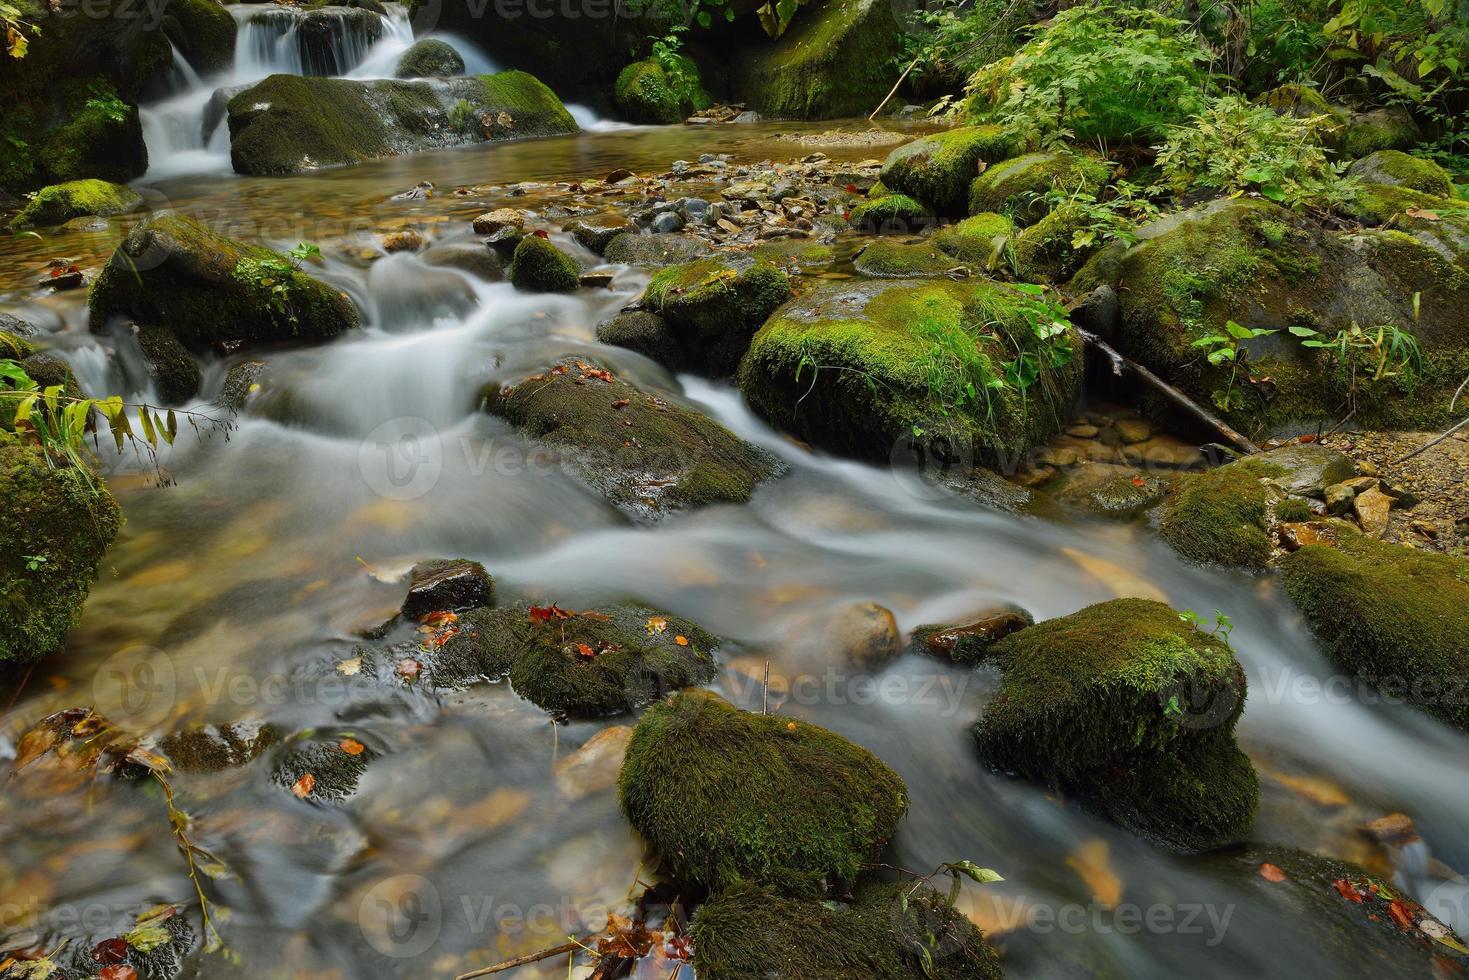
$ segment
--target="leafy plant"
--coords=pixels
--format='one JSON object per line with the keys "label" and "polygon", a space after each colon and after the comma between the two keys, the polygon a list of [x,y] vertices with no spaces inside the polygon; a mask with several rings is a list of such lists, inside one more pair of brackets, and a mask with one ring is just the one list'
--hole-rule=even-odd
{"label": "leafy plant", "polygon": [[1030,6],[1011,0],[940,0],[913,12],[908,18],[909,30],[903,34],[903,65],[913,63],[910,76],[916,79],[933,77],[938,84],[958,83],[982,67],[1013,53],[1020,44],[1022,29],[1028,25]]}
{"label": "leafy plant", "polygon": [[294,260],[294,267],[299,270],[301,264],[306,261],[320,258],[322,253],[317,245],[302,241],[286,253]]}
{"label": "leafy plant", "polygon": [[85,108],[94,112],[114,123],[123,123],[127,118],[130,108],[109,85],[103,83],[91,85],[85,104]]}
{"label": "leafy plant", "polygon": [[1152,198],[1156,188],[1142,189],[1126,181],[1119,181],[1100,196],[1080,189],[1068,189],[1058,184],[1044,197],[1051,210],[1066,205],[1082,219],[1073,232],[1071,247],[1079,251],[1116,240],[1130,246],[1137,243],[1136,226],[1157,218],[1161,212]]}
{"label": "leafy plant", "polygon": [[[1459,74],[1469,63],[1469,13],[1461,0],[1338,0],[1335,15],[1323,26],[1323,32],[1331,42],[1377,60],[1368,70],[1395,88],[1398,80],[1432,86]],[[1404,78],[1404,70],[1414,75],[1414,79]]]}
{"label": "leafy plant", "polygon": [[6,0],[0,0],[0,37],[3,41],[7,55],[14,59],[24,58],[28,52],[29,40],[27,32],[33,35],[40,35],[39,28],[23,20],[23,10]]}
{"label": "leafy plant", "polygon": [[25,563],[26,570],[32,572],[40,571],[49,561],[49,556],[45,554],[39,554],[35,555],[23,555],[21,556]]}
{"label": "leafy plant", "polygon": [[[765,33],[773,40],[782,36],[800,7],[807,0],[768,0],[755,11]],[[701,21],[702,26],[709,26]]]}
{"label": "leafy plant", "polygon": [[245,283],[268,291],[268,301],[271,308],[294,322],[297,318],[290,301],[292,292],[291,277],[297,268],[283,259],[270,258],[258,259],[248,257],[239,259],[234,272],[235,277]]}
{"label": "leafy plant", "polygon": [[[1295,326],[1289,328],[1290,333],[1301,340],[1301,346],[1322,351],[1329,356],[1338,379],[1345,385],[1349,409],[1355,410],[1357,397],[1367,387],[1395,379],[1410,391],[1415,387],[1423,368],[1422,353],[1416,337],[1394,325],[1383,325],[1367,329],[1355,324],[1328,337],[1309,327]],[[1419,299],[1415,293],[1415,309]]]}
{"label": "leafy plant", "polygon": [[475,107],[468,101],[464,99],[459,99],[450,108],[448,114],[448,121],[453,129],[462,131],[467,128],[474,117]]}
{"label": "leafy plant", "polygon": [[1226,323],[1226,333],[1206,335],[1194,341],[1191,346],[1205,349],[1207,362],[1215,367],[1230,366],[1228,377],[1224,387],[1211,393],[1212,400],[1221,411],[1227,411],[1244,406],[1244,392],[1236,388],[1239,373],[1248,360],[1248,353],[1243,344],[1247,341],[1279,332],[1274,329],[1244,327],[1231,320]]}
{"label": "leafy plant", "polygon": [[1227,647],[1231,647],[1230,640],[1234,627],[1232,620],[1221,610],[1215,609],[1215,625],[1211,628],[1203,627],[1202,618],[1197,612],[1190,610],[1183,610],[1178,614],[1181,620],[1219,640]]}

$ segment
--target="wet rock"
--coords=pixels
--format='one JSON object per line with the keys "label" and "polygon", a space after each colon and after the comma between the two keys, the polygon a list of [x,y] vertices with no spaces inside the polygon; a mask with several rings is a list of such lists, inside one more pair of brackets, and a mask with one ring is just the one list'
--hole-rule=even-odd
{"label": "wet rock", "polygon": [[411,620],[418,620],[430,613],[444,610],[458,612],[494,604],[494,582],[481,563],[466,559],[426,561],[414,566],[410,573],[410,586],[402,607],[402,615]]}
{"label": "wet rock", "polygon": [[1159,478],[1137,475],[1116,477],[1091,490],[1086,497],[1091,509],[1104,516],[1122,518],[1133,517],[1159,504],[1166,496],[1167,484]]}
{"label": "wet rock", "polygon": [[675,71],[665,71],[665,62],[650,58],[628,64],[616,77],[613,93],[617,105],[629,122],[649,124],[674,124],[682,121],[696,110],[707,108],[711,102],[701,84],[697,65],[687,56],[675,54],[670,56]]}
{"label": "wet rock", "polygon": [[933,213],[921,202],[902,194],[888,194],[864,201],[851,209],[847,217],[852,228],[874,234],[905,234],[917,232],[933,225],[935,220]]}
{"label": "wet rock", "polygon": [[525,229],[528,216],[524,210],[508,208],[499,208],[476,217],[472,223],[474,233],[481,235],[491,235],[509,228],[522,233]]}
{"label": "wet rock", "polygon": [[968,270],[956,263],[954,259],[931,245],[899,243],[885,238],[876,238],[867,243],[855,258],[854,267],[858,273],[873,278],[930,278],[952,274],[956,277],[968,276]]}
{"label": "wet rock", "polygon": [[136,327],[136,337],[159,400],[165,405],[182,405],[196,396],[202,383],[202,372],[198,363],[183,344],[167,329],[151,325]]}
{"label": "wet rock", "polygon": [[160,741],[159,747],[178,770],[189,772],[216,772],[244,767],[281,741],[283,733],[270,723],[243,722],[218,726],[197,726],[171,732]]}
{"label": "wet rock", "polygon": [[624,725],[615,725],[600,731],[573,753],[557,762],[554,767],[557,786],[562,795],[571,800],[577,800],[593,794],[613,789],[616,785],[633,729]]}
{"label": "wet rock", "polygon": [[1105,163],[1093,155],[1062,150],[1030,153],[993,163],[966,185],[969,214],[991,212],[1008,216],[1021,228],[1037,224],[1050,213],[1051,207],[1045,196],[1058,184],[1093,194],[1106,183],[1108,173]]}
{"label": "wet rock", "polygon": [[1277,534],[1282,547],[1289,553],[1309,545],[1335,546],[1339,539],[1339,530],[1333,522],[1319,521],[1305,521],[1303,522],[1285,522],[1278,525]]}
{"label": "wet rock", "polygon": [[573,470],[620,508],[641,519],[653,520],[681,508],[748,500],[757,484],[781,472],[775,458],[738,438],[703,413],[679,406],[644,392],[595,364],[569,359],[504,391],[486,391],[488,410],[507,418],[527,435],[560,449]]}
{"label": "wet rock", "polygon": [[1337,483],[1325,487],[1324,498],[1328,513],[1339,516],[1349,513],[1352,509],[1353,502],[1356,496],[1356,489],[1347,483]]}
{"label": "wet rock", "polygon": [[686,221],[681,215],[673,211],[666,211],[655,216],[650,227],[655,234],[666,234],[681,231],[685,227]]}
{"label": "wet rock", "polygon": [[21,338],[30,338],[36,336],[40,329],[28,321],[7,313],[0,313],[0,356],[12,357],[16,355],[13,349],[7,349],[8,342],[4,339],[4,335]]}
{"label": "wet rock", "polygon": [[263,361],[248,360],[234,364],[229,369],[216,402],[220,406],[235,414],[242,412],[250,396],[258,387],[258,380],[263,375],[266,365]]}
{"label": "wet rock", "polygon": [[505,262],[499,252],[480,241],[437,243],[423,253],[423,261],[432,266],[457,269],[485,281],[497,281],[503,278]]}
{"label": "wet rock", "polygon": [[978,214],[939,229],[932,237],[932,243],[942,251],[960,261],[986,269],[999,268],[1006,245],[1016,233],[1015,225],[1008,218],[994,214]]}
{"label": "wet rock", "polygon": [[597,326],[597,339],[602,343],[634,350],[676,372],[684,369],[687,362],[681,343],[665,319],[653,313],[640,310],[620,314]]}
{"label": "wet rock", "polygon": [[42,226],[62,225],[80,216],[105,217],[130,213],[143,207],[143,198],[127,186],[94,179],[86,179],[45,187],[37,192],[10,224],[11,230]]}
{"label": "wet rock", "polygon": [[653,276],[642,298],[648,310],[663,317],[678,337],[693,366],[714,377],[735,372],[752,338],[768,317],[792,295],[788,276],[775,265],[744,254],[722,254],[665,269]]}
{"label": "wet rock", "polygon": [[463,59],[453,47],[444,41],[432,38],[423,38],[414,43],[402,56],[395,71],[395,77],[402,79],[421,78],[450,77],[465,74],[465,64]]}
{"label": "wet rock", "polygon": [[[357,66],[356,54],[367,50],[381,39],[385,32],[384,18],[369,9],[327,5],[301,14],[291,10],[289,15],[298,21],[295,31],[287,33],[283,39],[288,43],[293,40],[299,48],[305,75],[327,77],[344,75]],[[266,11],[257,17],[281,16],[285,11]]]}
{"label": "wet rock", "polygon": [[372,761],[379,757],[380,753],[358,741],[348,733],[333,735],[317,732],[309,736],[288,742],[281,752],[272,771],[272,781],[306,802],[318,804],[343,804],[354,798],[361,780]]}
{"label": "wet rock", "polygon": [[930,655],[958,663],[978,663],[985,660],[996,643],[1008,636],[1034,624],[1034,618],[1026,611],[1014,606],[1003,606],[981,612],[965,624],[948,626],[932,625],[918,626],[913,633],[913,642]]}
{"label": "wet rock", "polygon": [[581,269],[575,261],[547,239],[534,235],[530,235],[521,239],[515,248],[508,278],[520,290],[534,292],[572,292],[579,288]]}
{"label": "wet rock", "polygon": [[901,653],[902,641],[895,617],[891,610],[874,602],[860,602],[846,607],[830,617],[823,632],[823,643],[853,665],[863,670],[874,671],[885,667]]}
{"label": "wet rock", "polygon": [[907,807],[907,791],[901,779],[872,753],[821,727],[783,717],[741,711],[711,692],[690,689],[650,708],[634,731],[620,778],[622,808],[631,823],[661,855],[666,868],[683,884],[718,889],[742,882],[771,885],[785,894],[817,896],[850,887],[890,838]]}
{"label": "wet rock", "polygon": [[1283,472],[1269,477],[1271,483],[1288,494],[1319,498],[1323,498],[1327,486],[1348,480],[1355,475],[1356,469],[1351,460],[1341,453],[1315,443],[1293,443],[1258,455],[1258,465],[1265,467],[1277,467]]}
{"label": "wet rock", "polygon": [[1271,544],[1267,529],[1271,501],[1281,494],[1264,480],[1278,471],[1273,467],[1261,467],[1258,456],[1245,458],[1203,473],[1181,477],[1175,492],[1165,506],[1159,530],[1162,537],[1184,556],[1200,563],[1261,569],[1270,556]]}
{"label": "wet rock", "polygon": [[1083,439],[1093,439],[1097,437],[1100,431],[1098,427],[1086,422],[1074,424],[1067,428],[1066,434],[1074,438]]}
{"label": "wet rock", "polygon": [[1119,598],[1016,632],[993,647],[993,656],[1004,672],[1002,686],[973,730],[981,756],[996,768],[1078,795],[1091,807],[1130,830],[1167,847],[1188,851],[1207,850],[1239,841],[1248,834],[1259,798],[1258,780],[1248,759],[1235,744],[1234,729],[1245,703],[1245,674],[1227,645],[1193,628],[1162,602]]}
{"label": "wet rock", "polygon": [[654,236],[628,232],[616,235],[606,245],[604,256],[610,263],[650,267],[662,267],[691,261],[711,252],[710,246],[701,239],[690,235],[672,235]]}
{"label": "wet rock", "polygon": [[603,255],[612,239],[623,233],[636,233],[635,227],[620,214],[606,214],[574,221],[562,227],[579,245],[599,255]]}
{"label": "wet rock", "polygon": [[1013,133],[998,125],[961,127],[922,137],[893,150],[882,165],[881,182],[890,190],[920,200],[941,215],[960,216],[981,211],[1001,212],[999,207],[966,209],[970,185],[985,168],[1012,157],[1024,147]]}
{"label": "wet rock", "polygon": [[1355,496],[1352,502],[1352,509],[1364,533],[1375,538],[1380,538],[1387,529],[1394,500],[1377,488],[1370,488]]}
{"label": "wet rock", "polygon": [[1114,421],[1114,427],[1122,443],[1130,445],[1145,442],[1151,438],[1153,434],[1152,426],[1145,420],[1137,418],[1121,418]]}
{"label": "wet rock", "polygon": [[403,229],[380,235],[378,241],[383,250],[390,254],[401,252],[420,252],[427,246],[427,241],[423,233],[415,229]]}
{"label": "wet rock", "polygon": [[603,289],[610,288],[615,277],[611,271],[593,271],[582,273],[579,278],[579,285],[584,288]]}

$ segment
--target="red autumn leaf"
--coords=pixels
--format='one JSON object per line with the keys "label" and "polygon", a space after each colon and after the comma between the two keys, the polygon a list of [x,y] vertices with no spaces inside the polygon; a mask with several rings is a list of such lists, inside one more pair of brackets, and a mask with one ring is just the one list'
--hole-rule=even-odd
{"label": "red autumn leaf", "polygon": [[461,631],[456,627],[453,627],[435,634],[431,639],[432,644],[436,647],[441,647],[454,637],[458,635]]}
{"label": "red autumn leaf", "polygon": [[1142,477],[1134,477],[1131,482],[1136,487],[1143,487],[1146,483],[1146,479]]}
{"label": "red autumn leaf", "polygon": [[554,620],[564,620],[572,618],[574,614],[561,609],[553,603],[549,606],[540,607],[534,606],[529,606],[529,618],[533,625],[541,625]]}
{"label": "red autumn leaf", "polygon": [[610,371],[603,369],[590,369],[585,372],[585,377],[598,379],[610,384],[614,379]]}
{"label": "red autumn leaf", "polygon": [[365,750],[365,746],[357,740],[351,738],[347,738],[339,743],[339,747],[347,754],[353,756],[360,755]]}
{"label": "red autumn leaf", "polygon": [[1313,434],[1304,434],[1299,437],[1299,442],[1303,444],[1314,443],[1317,437]]}
{"label": "red autumn leaf", "polygon": [[1395,923],[1405,930],[1412,930],[1415,926],[1413,915],[1401,900],[1393,900],[1388,907],[1388,913]]}
{"label": "red autumn leaf", "polygon": [[411,658],[407,658],[399,662],[397,669],[398,673],[405,679],[410,681],[414,679],[419,675],[421,668],[421,664],[416,660]]}
{"label": "red autumn leaf", "polygon": [[692,961],[693,951],[691,940],[687,936],[678,935],[670,938],[665,947],[665,956],[670,959],[685,962]]}
{"label": "red autumn leaf", "polygon": [[536,229],[533,234],[537,237],[543,239],[549,239],[549,235],[548,232],[542,229]]}
{"label": "red autumn leaf", "polygon": [[568,371],[567,366],[558,364],[549,371],[553,375],[565,375]]}
{"label": "red autumn leaf", "polygon": [[1281,868],[1274,864],[1266,862],[1262,864],[1259,869],[1260,876],[1266,880],[1271,882],[1278,883],[1286,880],[1287,875]]}
{"label": "red autumn leaf", "polygon": [[452,611],[443,610],[428,613],[419,620],[424,625],[434,629],[456,622],[459,618],[458,614]]}
{"label": "red autumn leaf", "polygon": [[1342,897],[1352,902],[1359,904],[1363,903],[1363,897],[1360,893],[1355,885],[1345,879],[1337,879],[1334,883],[1334,887]]}
{"label": "red autumn leaf", "polygon": [[125,960],[129,948],[127,941],[119,936],[98,943],[92,951],[91,956],[96,962],[106,965],[116,964]]}
{"label": "red autumn leaf", "polygon": [[630,403],[630,399],[618,399],[611,402],[613,409],[621,409],[627,407]]}
{"label": "red autumn leaf", "polygon": [[304,799],[310,795],[314,789],[315,783],[315,776],[311,773],[306,773],[301,776],[291,788],[291,792],[299,798]]}
{"label": "red autumn leaf", "polygon": [[849,193],[856,193],[857,189],[856,185],[848,182],[845,186],[845,190]]}
{"label": "red autumn leaf", "polygon": [[126,963],[106,967],[100,971],[99,980],[137,980],[137,974],[134,968]]}
{"label": "red autumn leaf", "polygon": [[584,642],[578,642],[577,647],[578,655],[583,658],[592,659],[596,657],[599,652]]}

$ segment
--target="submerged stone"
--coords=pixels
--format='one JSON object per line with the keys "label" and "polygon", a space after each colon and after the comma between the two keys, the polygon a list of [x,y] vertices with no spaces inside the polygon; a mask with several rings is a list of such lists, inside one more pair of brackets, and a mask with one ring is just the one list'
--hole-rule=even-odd
{"label": "submerged stone", "polygon": [[552,242],[535,235],[526,235],[515,247],[508,276],[517,289],[533,292],[573,292],[580,287],[580,266]]}
{"label": "submerged stone", "polygon": [[995,645],[1007,636],[1033,625],[1035,620],[1028,611],[1015,607],[1006,606],[984,611],[963,624],[949,625],[922,625],[915,628],[912,635],[913,644],[929,655],[959,663],[978,663],[987,659]]}
{"label": "submerged stone", "polygon": [[694,235],[674,234],[642,234],[635,232],[623,232],[612,237],[605,246],[604,257],[610,263],[649,267],[662,267],[691,261],[709,254],[712,250],[708,243]]}
{"label": "submerged stone", "polygon": [[416,620],[430,613],[441,611],[458,612],[494,604],[494,587],[492,579],[482,564],[468,559],[445,559],[422,562],[414,566],[410,572],[409,590],[402,606],[402,614],[409,619]]}

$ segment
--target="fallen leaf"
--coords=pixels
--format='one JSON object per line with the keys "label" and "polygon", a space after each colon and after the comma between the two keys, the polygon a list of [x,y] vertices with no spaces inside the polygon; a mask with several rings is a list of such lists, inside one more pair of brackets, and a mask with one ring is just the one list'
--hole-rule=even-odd
{"label": "fallen leaf", "polygon": [[1344,898],[1354,903],[1359,904],[1363,903],[1363,897],[1355,885],[1345,879],[1337,879],[1334,883],[1334,887],[1339,894]]}
{"label": "fallen leaf", "polygon": [[1411,930],[1416,926],[1412,914],[1401,900],[1393,900],[1388,907],[1388,913],[1395,923],[1405,930]]}
{"label": "fallen leaf", "polygon": [[339,673],[345,676],[354,676],[360,673],[362,666],[362,658],[359,656],[340,661],[336,664],[336,668]]}
{"label": "fallen leaf", "polygon": [[554,620],[564,620],[572,618],[574,614],[561,609],[553,603],[552,605],[543,607],[533,606],[529,607],[529,618],[533,625],[541,625]]}
{"label": "fallen leaf", "polygon": [[1080,876],[1099,904],[1105,907],[1115,907],[1120,901],[1123,889],[1122,883],[1109,864],[1110,849],[1108,843],[1099,837],[1081,844],[1066,860],[1067,865]]}
{"label": "fallen leaf", "polygon": [[1259,869],[1260,876],[1266,880],[1271,882],[1278,883],[1286,880],[1287,876],[1285,872],[1275,864],[1266,862],[1261,865]]}
{"label": "fallen leaf", "polygon": [[630,403],[630,399],[616,399],[611,404],[614,409],[621,409],[627,407]]}
{"label": "fallen leaf", "polygon": [[674,640],[677,645],[682,646],[689,646],[689,641],[687,637],[681,634],[675,636]]}
{"label": "fallen leaf", "polygon": [[315,785],[315,776],[309,772],[301,776],[291,788],[293,794],[299,798],[304,799],[312,793]]}
{"label": "fallen leaf", "polygon": [[421,664],[416,660],[411,658],[407,658],[399,662],[397,669],[398,673],[406,680],[412,681],[419,675],[421,668]]}
{"label": "fallen leaf", "polygon": [[115,937],[98,943],[91,952],[92,960],[105,965],[110,965],[120,963],[126,959],[128,944],[126,940],[120,937]]}
{"label": "fallen leaf", "polygon": [[339,743],[339,747],[347,754],[353,756],[360,755],[365,750],[365,746],[357,740],[351,738],[347,738]]}
{"label": "fallen leaf", "polygon": [[794,733],[797,729],[797,723],[793,721],[787,724],[786,728],[788,732]]}
{"label": "fallen leaf", "polygon": [[595,658],[598,652],[584,642],[578,642],[577,647],[578,655],[583,658],[590,659]]}
{"label": "fallen leaf", "polygon": [[660,634],[666,631],[668,623],[665,617],[652,617],[647,620],[645,625],[648,635]]}
{"label": "fallen leaf", "polygon": [[99,974],[99,980],[137,980],[137,974],[134,968],[127,964],[119,964],[103,968]]}

